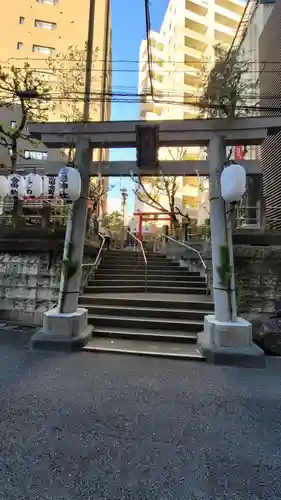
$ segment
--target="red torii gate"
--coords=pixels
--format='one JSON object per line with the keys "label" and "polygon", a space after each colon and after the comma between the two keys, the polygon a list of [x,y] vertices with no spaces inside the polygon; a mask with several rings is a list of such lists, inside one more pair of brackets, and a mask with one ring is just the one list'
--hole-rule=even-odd
{"label": "red torii gate", "polygon": [[142,241],[142,224],[143,222],[152,221],[153,219],[150,217],[154,217],[154,221],[155,220],[160,221],[169,221],[170,225],[170,228],[172,228],[172,218],[170,213],[164,212],[134,212],[134,216],[138,217],[138,232],[137,230],[138,235],[137,236],[140,241]]}

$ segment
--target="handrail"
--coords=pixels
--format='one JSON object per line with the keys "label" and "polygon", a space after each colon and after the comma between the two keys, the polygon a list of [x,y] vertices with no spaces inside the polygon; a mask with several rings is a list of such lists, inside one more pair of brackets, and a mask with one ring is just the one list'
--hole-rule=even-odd
{"label": "handrail", "polygon": [[195,252],[198,256],[206,272],[207,266],[204,261],[199,251],[192,247],[171,237],[167,235],[163,234],[160,235],[163,236],[167,239],[174,242],[175,243],[179,244],[179,245],[189,249]]}
{"label": "handrail", "polygon": [[207,295],[211,293],[211,285],[208,274],[207,270],[207,266],[202,257],[199,251],[192,247],[169,236],[163,233],[160,235],[171,241],[178,244],[179,245],[188,249],[191,250],[197,254],[202,265],[204,269],[206,282],[207,288]]}
{"label": "handrail", "polygon": [[145,293],[147,290],[147,258],[144,249],[142,241],[133,234],[128,230],[127,231],[127,232],[134,240],[138,242],[141,249],[144,260],[145,266]]}
{"label": "handrail", "polygon": [[95,270],[98,266],[100,262],[101,258],[105,243],[105,238],[100,232],[99,235],[101,237],[102,241],[96,258],[94,262],[95,263],[84,263],[82,264],[82,268],[85,267],[90,267],[90,269],[87,275],[85,282],[86,282],[93,267]]}

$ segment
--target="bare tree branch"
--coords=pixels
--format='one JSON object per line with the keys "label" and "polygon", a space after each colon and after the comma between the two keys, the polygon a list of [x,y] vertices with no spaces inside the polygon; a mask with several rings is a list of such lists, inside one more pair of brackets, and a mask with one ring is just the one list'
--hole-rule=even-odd
{"label": "bare tree branch", "polygon": [[47,96],[50,90],[41,80],[34,76],[34,71],[27,62],[21,69],[14,66],[0,66],[0,108],[15,108],[15,122],[13,126],[2,123],[0,126],[0,144],[6,148],[11,150],[10,158],[11,164],[11,171],[16,172],[18,153],[18,142],[21,140],[27,140],[33,143],[33,139],[26,132],[26,125],[28,120],[37,121],[45,120],[47,115],[44,109],[45,105],[40,97],[32,99],[23,97],[24,94],[30,92],[37,92],[39,96]]}
{"label": "bare tree branch", "polygon": [[137,185],[138,186],[136,190],[133,190],[134,193],[141,202],[161,211],[168,213],[168,210],[157,200],[157,196],[159,196],[159,191],[158,189],[156,193],[150,193],[143,182],[141,178],[141,177],[136,178],[132,178]]}

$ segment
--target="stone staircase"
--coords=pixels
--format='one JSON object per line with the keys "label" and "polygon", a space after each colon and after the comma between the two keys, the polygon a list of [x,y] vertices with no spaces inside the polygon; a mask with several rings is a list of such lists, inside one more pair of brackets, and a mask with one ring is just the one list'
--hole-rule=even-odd
{"label": "stone staircase", "polygon": [[189,359],[204,360],[196,348],[197,333],[202,331],[204,316],[213,311],[213,304],[210,298],[206,296],[206,285],[204,277],[201,277],[199,272],[190,272],[185,268],[180,268],[178,264],[167,261],[165,257],[154,254],[148,254],[147,290],[145,293],[145,274],[143,257],[134,252],[124,251],[112,251],[106,253],[102,263],[99,267],[94,279],[89,281],[80,298],[80,305],[88,309],[89,323],[94,325],[93,339],[83,348],[89,351],[123,353]]}
{"label": "stone staircase", "polygon": [[[89,281],[85,293],[116,293],[145,292],[145,267],[142,254],[137,254],[136,251],[116,251],[106,252],[103,260],[96,273],[95,279]],[[147,287],[146,291],[152,293],[172,293],[204,295],[206,294],[205,278],[200,276],[200,272],[190,272],[185,268],[180,268],[178,264],[169,261],[163,256],[151,253],[146,254],[148,260],[147,275]]]}

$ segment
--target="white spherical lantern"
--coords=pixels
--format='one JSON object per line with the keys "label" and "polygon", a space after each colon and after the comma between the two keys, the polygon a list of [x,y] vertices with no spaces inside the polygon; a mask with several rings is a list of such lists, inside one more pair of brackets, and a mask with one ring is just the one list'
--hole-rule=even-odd
{"label": "white spherical lantern", "polygon": [[6,197],[9,191],[9,186],[8,179],[6,177],[2,176],[0,176],[0,198],[2,199]]}
{"label": "white spherical lantern", "polygon": [[40,175],[35,173],[31,173],[26,176],[25,180],[26,184],[26,196],[29,197],[34,198],[38,198],[42,195],[43,189],[43,181]]}
{"label": "white spherical lantern", "polygon": [[245,193],[246,189],[246,172],[243,166],[233,163],[223,169],[221,176],[221,188],[222,196],[225,201],[229,203],[240,202]]}
{"label": "white spherical lantern", "polygon": [[72,167],[67,166],[62,168],[59,172],[58,177],[58,196],[65,201],[74,202],[80,197],[81,191],[81,179],[80,174],[78,170]]}
{"label": "white spherical lantern", "polygon": [[58,177],[50,177],[45,175],[43,178],[43,194],[44,198],[49,198],[53,199],[57,194]]}
{"label": "white spherical lantern", "polygon": [[8,195],[13,198],[16,199],[23,199],[25,195],[25,179],[19,175],[15,174],[12,174],[8,176]]}

